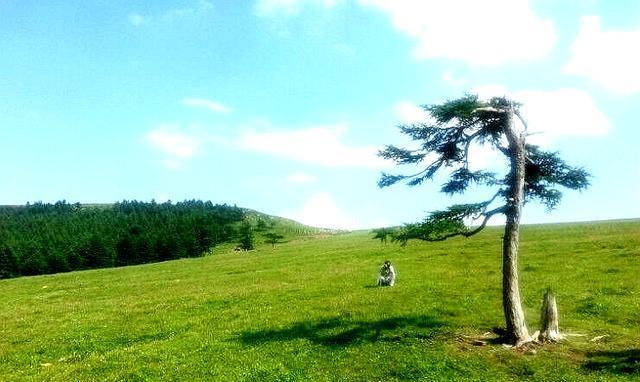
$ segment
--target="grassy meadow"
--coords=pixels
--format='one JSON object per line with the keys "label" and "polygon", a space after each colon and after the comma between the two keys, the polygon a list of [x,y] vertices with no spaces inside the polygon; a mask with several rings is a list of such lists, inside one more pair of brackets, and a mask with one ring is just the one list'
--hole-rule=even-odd
{"label": "grassy meadow", "polygon": [[[561,332],[572,334],[565,342],[524,351],[509,349],[491,342],[484,344],[473,341],[503,324],[501,301],[501,229],[489,228],[477,236],[436,243],[410,242],[405,248],[372,240],[370,232],[300,235],[276,246],[261,245],[254,251],[236,253],[231,246],[216,248],[206,257],[122,268],[95,270],[0,281],[0,381],[458,381],[625,381],[640,380],[640,221],[625,221],[531,226],[522,227],[520,267],[521,290],[531,333],[537,329],[542,295],[550,285],[557,295]],[[389,258],[398,270],[397,285],[391,289],[374,287],[379,265]]]}

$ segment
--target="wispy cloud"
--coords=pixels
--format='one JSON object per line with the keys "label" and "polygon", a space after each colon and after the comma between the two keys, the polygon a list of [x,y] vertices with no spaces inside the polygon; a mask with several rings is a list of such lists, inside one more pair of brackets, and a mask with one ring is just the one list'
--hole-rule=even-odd
{"label": "wispy cloud", "polygon": [[384,167],[388,164],[377,156],[377,148],[370,146],[361,146],[349,145],[344,142],[346,127],[341,124],[337,125],[310,127],[293,130],[281,130],[271,129],[264,131],[244,131],[237,141],[237,145],[242,149],[288,159],[300,162],[329,167],[355,167],[377,169]]}
{"label": "wispy cloud", "polygon": [[[373,146],[352,145],[345,142],[346,128],[343,124],[299,128],[286,130],[274,128],[268,121],[256,120],[250,122],[251,128],[237,128],[241,132],[222,135],[201,127],[195,126],[184,128],[177,124],[163,124],[145,134],[145,141],[164,156],[163,162],[169,168],[180,168],[196,154],[205,152],[215,145],[229,150],[257,153],[301,163],[311,164],[323,167],[380,169],[388,167],[390,163],[377,156],[378,148]],[[289,175],[286,181],[300,183],[316,181],[316,177],[303,173]]]}
{"label": "wispy cloud", "polygon": [[163,125],[145,134],[145,141],[163,155],[162,162],[167,168],[174,169],[179,169],[198,152],[203,141],[194,134],[187,133],[182,131],[175,125]]}
{"label": "wispy cloud", "polygon": [[547,55],[556,42],[557,38],[554,26],[551,20],[540,19],[531,8],[528,0],[494,0],[476,1],[460,0],[438,1],[408,0],[358,0],[359,4],[379,10],[389,15],[394,28],[417,41],[413,54],[417,59],[455,59],[464,61],[471,65],[486,66],[495,66],[511,61],[539,59]]}
{"label": "wispy cloud", "polygon": [[226,105],[217,101],[210,100],[202,98],[186,98],[181,101],[181,103],[186,106],[196,108],[204,108],[217,113],[222,113],[226,114],[231,113],[232,109]]}
{"label": "wispy cloud", "polygon": [[584,16],[582,20],[581,29],[571,48],[572,56],[564,68],[565,73],[586,77],[601,85],[610,91],[621,94],[626,94],[640,92],[640,29],[626,31],[620,30],[601,30],[600,16]]}
{"label": "wispy cloud", "polygon": [[454,75],[453,71],[449,70],[445,70],[443,73],[442,78],[443,82],[449,85],[457,87],[464,85],[468,82],[466,79],[457,77]]}

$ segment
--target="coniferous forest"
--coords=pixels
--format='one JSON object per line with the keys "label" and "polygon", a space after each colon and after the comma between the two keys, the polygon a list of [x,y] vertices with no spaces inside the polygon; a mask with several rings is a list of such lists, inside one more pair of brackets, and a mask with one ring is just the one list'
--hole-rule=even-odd
{"label": "coniferous forest", "polygon": [[87,269],[140,264],[180,258],[201,256],[214,246],[233,239],[236,233],[235,224],[243,220],[244,213],[241,208],[192,200],[174,204],[149,202],[125,201],[110,205],[88,206],[61,201],[54,204],[36,203],[23,206],[0,206],[0,278],[53,273]]}

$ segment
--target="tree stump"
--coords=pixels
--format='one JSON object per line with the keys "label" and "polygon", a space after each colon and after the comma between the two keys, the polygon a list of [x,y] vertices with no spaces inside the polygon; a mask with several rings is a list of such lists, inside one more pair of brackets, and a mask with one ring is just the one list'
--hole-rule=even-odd
{"label": "tree stump", "polygon": [[541,311],[541,327],[538,339],[541,342],[557,342],[564,338],[559,331],[557,306],[555,297],[550,288],[549,288],[544,295]]}

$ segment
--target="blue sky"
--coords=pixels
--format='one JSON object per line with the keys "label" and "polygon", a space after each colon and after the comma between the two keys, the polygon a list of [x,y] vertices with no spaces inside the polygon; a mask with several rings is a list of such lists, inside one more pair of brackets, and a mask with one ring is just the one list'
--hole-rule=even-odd
{"label": "blue sky", "polygon": [[[640,217],[640,135],[637,117],[640,99],[640,1],[545,0],[429,1],[371,0],[180,0],[145,2],[115,1],[0,1],[0,166],[4,181],[0,191],[0,204],[22,204],[28,201],[112,202],[125,199],[176,201],[193,198],[235,204],[314,225],[341,228],[365,228],[411,222],[453,203],[480,201],[489,191],[476,190],[462,197],[450,198],[437,192],[444,177],[416,188],[399,185],[381,190],[375,185],[382,171],[401,172],[375,155],[386,144],[406,144],[396,125],[425,118],[417,105],[441,102],[471,92],[484,96],[507,95],[522,101],[534,142],[558,152],[572,164],[585,166],[593,175],[591,188],[583,193],[567,191],[560,206],[550,213],[534,203],[525,208],[523,221],[533,223]],[[503,160],[484,147],[474,151],[475,165],[499,169]]]}

